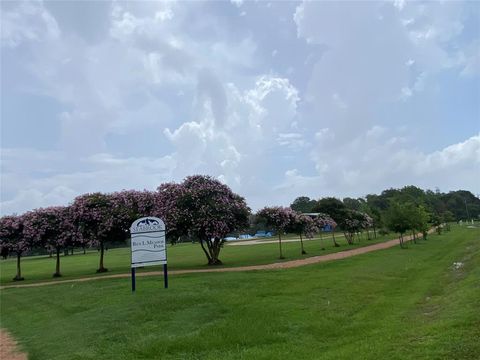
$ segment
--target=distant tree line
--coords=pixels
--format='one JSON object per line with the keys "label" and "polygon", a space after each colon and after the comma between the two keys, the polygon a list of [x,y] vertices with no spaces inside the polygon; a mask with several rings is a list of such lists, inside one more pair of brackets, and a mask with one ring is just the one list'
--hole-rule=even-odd
{"label": "distant tree line", "polygon": [[415,206],[423,206],[426,211],[434,218],[438,218],[442,222],[478,219],[480,216],[480,199],[468,191],[462,190],[443,193],[438,190],[434,191],[430,190],[423,190],[415,186],[407,186],[400,189],[389,189],[382,191],[380,195],[370,194],[360,198],[353,198],[347,197],[342,200],[332,197],[327,197],[316,200],[312,199],[306,196],[302,196],[295,199],[290,206],[294,210],[305,213],[318,212],[328,213],[341,226],[345,213],[350,210],[359,211],[366,213],[371,216],[377,229],[385,226],[385,220],[386,212],[392,203],[407,204],[411,204]]}

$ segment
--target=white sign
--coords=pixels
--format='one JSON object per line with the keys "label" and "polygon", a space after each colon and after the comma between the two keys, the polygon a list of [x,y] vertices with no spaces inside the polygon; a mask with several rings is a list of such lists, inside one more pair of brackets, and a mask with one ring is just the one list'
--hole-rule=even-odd
{"label": "white sign", "polygon": [[154,265],[167,264],[166,252],[165,229],[165,224],[161,219],[154,217],[144,217],[135,221],[130,228],[131,236],[131,267],[133,268]]}

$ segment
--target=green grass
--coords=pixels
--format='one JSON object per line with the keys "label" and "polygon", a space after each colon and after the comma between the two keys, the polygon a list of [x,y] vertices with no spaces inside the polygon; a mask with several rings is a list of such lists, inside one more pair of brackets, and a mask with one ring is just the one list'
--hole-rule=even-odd
{"label": "green grass", "polygon": [[[1,326],[12,332],[32,360],[53,359],[352,359],[476,359],[480,353],[480,229],[454,228],[451,232],[438,236],[432,235],[429,240],[402,250],[397,247],[336,261],[286,270],[184,275],[172,276],[169,289],[165,290],[159,277],[138,278],[137,293],[131,295],[129,279],[113,279],[84,283],[3,290],[1,294]],[[463,268],[453,269],[453,262],[464,262]]]}
{"label": "green grass", "polygon": [[[130,271],[130,248],[109,249],[105,255],[105,265],[110,271],[105,274],[95,274],[99,260],[99,254],[95,251],[90,251],[85,255],[80,251],[72,256],[61,256],[61,271],[64,276],[58,280],[92,276],[99,276],[117,273],[126,273]],[[260,244],[248,246],[224,246],[220,254],[220,258],[226,267],[263,264],[279,261],[278,243]],[[323,246],[319,240],[304,241],[304,246],[308,255],[300,255],[300,242],[282,243],[285,257],[284,261],[340,251],[371,244],[395,237],[396,235],[392,234],[372,240],[363,240],[353,245],[348,245],[343,237],[337,234],[337,240],[342,246],[334,249],[330,236],[323,239]],[[207,268],[205,256],[199,244],[186,243],[167,247],[169,269],[190,269]],[[26,280],[20,283],[28,283],[42,281],[51,281],[55,266],[55,257],[41,256],[22,258],[21,263],[22,275]],[[16,272],[16,258],[0,261],[0,284],[4,285],[13,283],[12,279]],[[138,271],[150,271],[158,270],[162,268],[153,266]],[[325,245],[325,250],[320,249]]]}

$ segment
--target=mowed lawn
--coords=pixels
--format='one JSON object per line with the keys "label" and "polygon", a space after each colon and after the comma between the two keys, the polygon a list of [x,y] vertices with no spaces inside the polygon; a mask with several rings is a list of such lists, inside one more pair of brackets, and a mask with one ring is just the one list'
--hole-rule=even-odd
{"label": "mowed lawn", "polygon": [[[130,269],[130,248],[118,248],[105,251],[105,266],[109,269],[109,273],[95,274],[99,261],[99,255],[97,251],[90,251],[84,255],[82,251],[77,250],[73,256],[61,256],[61,270],[63,277],[56,280],[84,277],[99,276],[118,273],[128,273]],[[341,247],[334,248],[330,235],[324,237],[322,242],[319,238],[303,242],[308,255],[301,255],[300,242],[293,242],[281,243],[285,256],[285,261],[351,249],[356,247],[369,245],[396,237],[395,233],[384,236],[379,236],[375,239],[367,240],[365,234],[363,240],[352,245],[348,245],[343,235],[337,234],[336,238]],[[279,252],[277,243],[242,246],[225,245],[220,254],[220,258],[223,262],[225,267],[265,264],[279,261]],[[173,246],[169,245],[167,249],[169,270],[208,268],[206,258],[199,244],[184,243]],[[26,279],[20,284],[41,281],[51,281],[55,268],[55,257],[41,256],[22,258],[21,263],[22,275]],[[0,261],[0,285],[18,284],[12,280],[16,272],[16,258]],[[152,266],[138,271],[149,271],[159,270],[163,268]],[[323,246],[326,250],[321,250]]]}
{"label": "mowed lawn", "polygon": [[[417,245],[411,244],[405,250],[395,247],[342,260],[285,270],[185,275],[171,276],[169,290],[163,290],[161,277],[138,278],[137,293],[131,294],[129,279],[121,279],[18,289],[4,289],[1,293],[1,326],[11,332],[32,359],[289,359],[479,359],[480,349],[480,230],[455,227],[450,233],[431,236]],[[453,266],[455,262],[463,263],[458,269]]]}

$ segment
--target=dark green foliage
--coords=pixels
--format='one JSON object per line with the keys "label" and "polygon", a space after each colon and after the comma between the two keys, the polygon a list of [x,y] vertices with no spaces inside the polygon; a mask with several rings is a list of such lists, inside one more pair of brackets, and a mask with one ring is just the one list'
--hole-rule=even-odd
{"label": "dark green foliage", "polygon": [[336,222],[341,226],[344,222],[346,215],[347,209],[343,202],[336,198],[332,197],[327,197],[319,200],[314,208],[314,212],[319,212],[327,214]]}
{"label": "dark green foliage", "polygon": [[407,203],[392,202],[389,207],[385,213],[385,218],[386,226],[392,231],[400,234],[400,246],[404,247],[403,236],[408,230],[412,228],[412,206]]}
{"label": "dark green foliage", "polygon": [[303,213],[309,213],[313,212],[313,210],[317,202],[316,201],[305,196],[301,196],[301,197],[296,198],[290,206],[291,209],[298,212]]}

